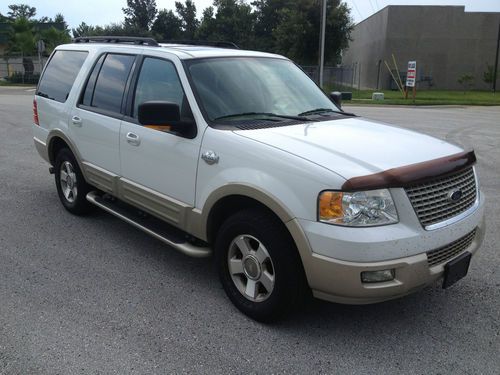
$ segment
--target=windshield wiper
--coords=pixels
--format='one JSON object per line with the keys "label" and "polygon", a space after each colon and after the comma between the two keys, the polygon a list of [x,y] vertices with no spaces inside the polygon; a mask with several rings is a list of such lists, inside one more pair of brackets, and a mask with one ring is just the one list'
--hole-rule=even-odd
{"label": "windshield wiper", "polygon": [[318,114],[328,112],[341,113],[343,112],[333,110],[329,108],[318,108],[310,110],[298,114],[298,116],[305,116],[314,114]]}
{"label": "windshield wiper", "polygon": [[311,121],[310,119],[300,116],[301,115],[296,116],[292,116],[279,114],[262,112],[248,112],[244,113],[240,113],[221,116],[214,119],[214,121],[233,117],[254,116],[266,116],[270,117],[279,118],[289,119],[303,121]]}

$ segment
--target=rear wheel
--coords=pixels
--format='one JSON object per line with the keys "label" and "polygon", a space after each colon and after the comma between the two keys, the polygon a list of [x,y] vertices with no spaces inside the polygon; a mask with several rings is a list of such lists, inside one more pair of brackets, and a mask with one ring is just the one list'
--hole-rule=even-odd
{"label": "rear wheel", "polygon": [[70,212],[77,215],[81,215],[90,212],[94,207],[91,203],[86,200],[86,195],[92,188],[86,182],[75,158],[71,151],[67,148],[63,148],[57,154],[54,167],[55,171],[55,181],[58,194],[62,204]]}
{"label": "rear wheel", "polygon": [[265,211],[250,209],[237,213],[226,220],[218,233],[215,246],[216,254],[216,262],[221,282],[228,296],[238,309],[255,320],[267,322],[275,320],[294,308],[303,298],[305,289],[305,277],[297,250],[289,234],[278,219]]}

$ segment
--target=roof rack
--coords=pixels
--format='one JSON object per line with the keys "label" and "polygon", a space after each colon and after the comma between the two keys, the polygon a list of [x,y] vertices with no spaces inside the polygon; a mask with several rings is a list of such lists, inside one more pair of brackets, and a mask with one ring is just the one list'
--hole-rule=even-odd
{"label": "roof rack", "polygon": [[89,43],[93,42],[104,43],[122,43],[140,45],[145,45],[158,47],[159,45],[157,41],[152,38],[140,37],[118,36],[92,36],[88,37],[78,37],[73,39],[73,43]]}
{"label": "roof rack", "polygon": [[193,40],[164,40],[166,41],[162,41],[159,43],[174,44],[191,45],[216,47],[234,49],[239,49],[239,48],[235,43],[226,41],[215,41]]}

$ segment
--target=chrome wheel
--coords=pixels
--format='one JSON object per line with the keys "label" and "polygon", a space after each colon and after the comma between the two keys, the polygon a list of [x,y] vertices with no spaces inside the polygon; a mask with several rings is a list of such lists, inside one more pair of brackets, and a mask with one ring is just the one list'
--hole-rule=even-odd
{"label": "chrome wheel", "polygon": [[256,238],[250,235],[240,235],[231,242],[228,254],[228,267],[231,278],[240,293],[249,300],[255,302],[261,302],[267,299],[271,294],[274,288],[275,282],[275,273],[273,264],[270,256],[264,245]]}
{"label": "chrome wheel", "polygon": [[60,171],[60,180],[61,190],[65,198],[68,202],[72,203],[76,200],[77,196],[77,177],[73,165],[69,161],[65,161],[61,164]]}

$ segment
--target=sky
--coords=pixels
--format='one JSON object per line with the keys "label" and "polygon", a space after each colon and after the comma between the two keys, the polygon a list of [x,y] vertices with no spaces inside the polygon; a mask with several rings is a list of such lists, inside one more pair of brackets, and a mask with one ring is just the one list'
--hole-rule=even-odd
{"label": "sky", "polygon": [[[114,22],[121,22],[124,18],[122,8],[126,6],[126,0],[10,0],[0,0],[0,13],[5,15],[8,11],[8,5],[13,4],[24,3],[37,8],[37,17],[47,16],[48,17],[53,17],[58,13],[62,13],[66,19],[71,28],[78,26],[82,21],[90,25],[102,25]],[[500,12],[500,0],[438,0],[436,1],[414,0],[343,0],[349,5],[355,23],[359,22],[388,5],[464,5],[467,11],[479,11]],[[213,3],[213,0],[194,0],[197,7],[198,15],[201,16],[202,11]],[[175,0],[156,0],[157,8],[175,9]],[[253,0],[245,0],[248,4]]]}

